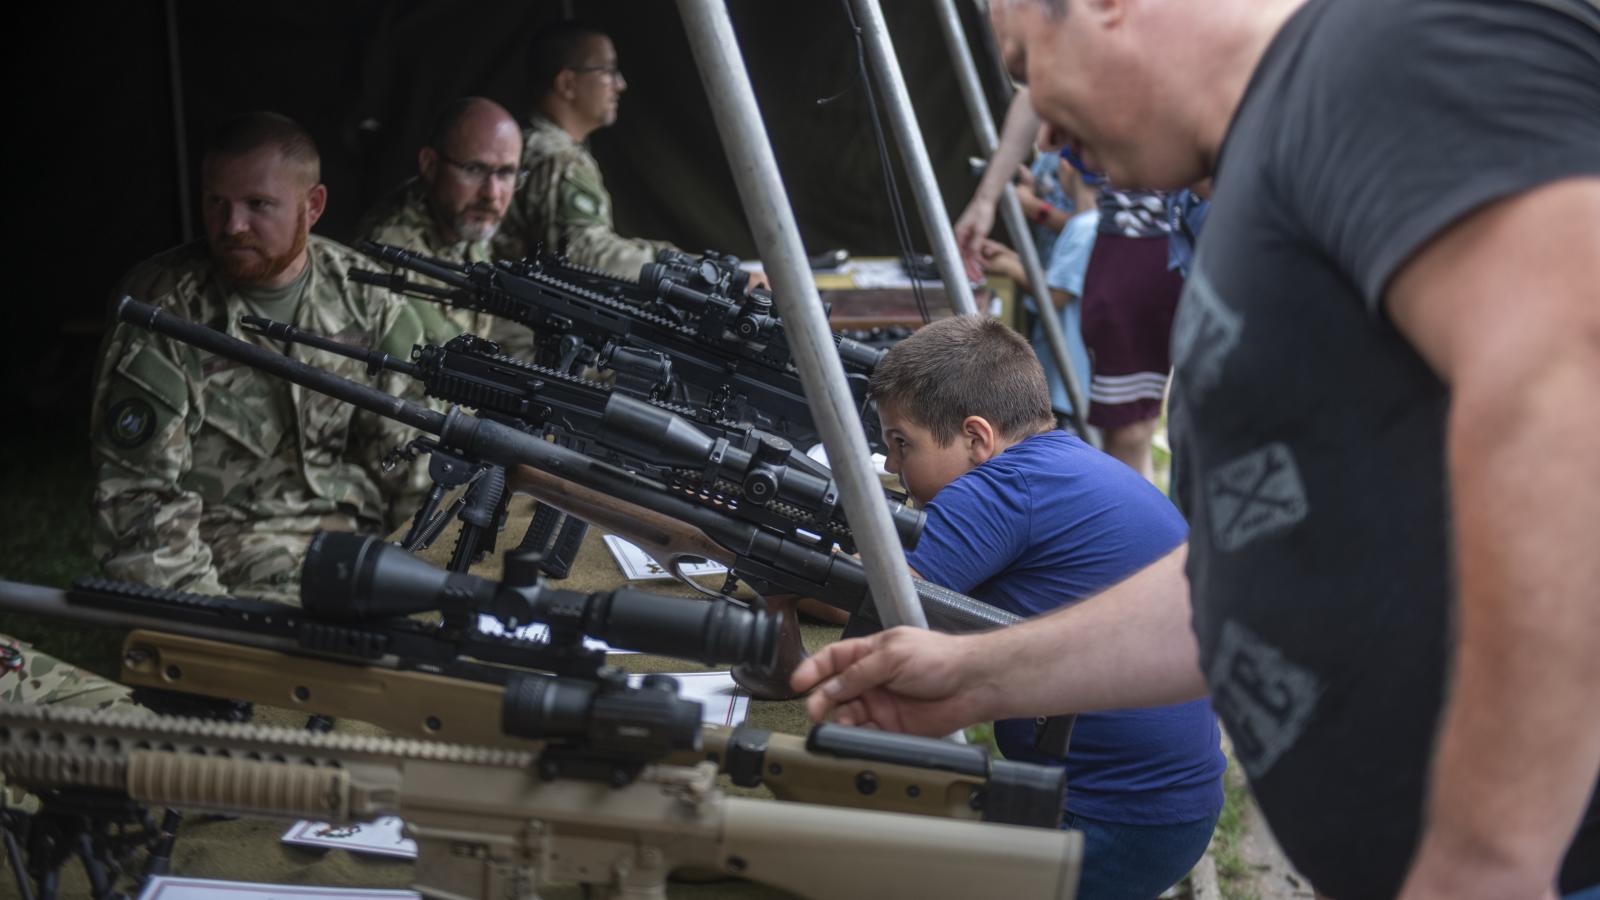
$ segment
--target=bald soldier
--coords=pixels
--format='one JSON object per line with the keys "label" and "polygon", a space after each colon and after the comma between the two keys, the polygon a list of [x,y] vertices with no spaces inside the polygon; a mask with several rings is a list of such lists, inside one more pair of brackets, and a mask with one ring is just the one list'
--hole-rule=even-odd
{"label": "bald soldier", "polygon": [[[491,261],[490,243],[500,228],[517,189],[526,182],[527,172],[521,168],[522,136],[519,124],[502,106],[484,97],[467,97],[452,101],[439,113],[417,158],[418,174],[384,197],[366,215],[356,233],[368,240],[397,246],[460,263]],[[466,330],[517,348],[532,343],[527,329],[482,313],[450,309],[430,300],[412,299],[411,303],[430,343],[442,343]]]}
{"label": "bald soldier", "polygon": [[[410,465],[385,472],[381,459],[414,433],[390,421],[174,340],[119,323],[108,336],[94,393],[91,446],[96,473],[92,523],[94,548],[107,577],[205,594],[227,593],[297,604],[298,569],[311,534],[318,529],[387,533],[409,517],[420,500]],[[422,328],[411,308],[385,291],[349,282],[345,275],[364,258],[336,242],[308,234],[327,204],[316,147],[304,129],[281,115],[254,112],[223,122],[207,144],[201,175],[205,239],[169,251],[133,268],[120,291],[169,312],[277,351],[283,348],[239,327],[240,316],[257,313],[354,346],[372,347],[406,359]],[[363,363],[295,345],[291,356],[355,380],[374,384]],[[375,384],[391,393],[406,393],[408,379],[390,374]]]}
{"label": "bald soldier", "polygon": [[523,163],[529,178],[513,202],[500,237],[495,242],[497,256],[519,258],[542,246],[548,252],[564,251],[571,261],[620,277],[637,279],[642,264],[653,261],[658,250],[673,247],[667,242],[621,237],[613,229],[612,205],[598,165],[584,143],[593,132],[616,122],[619,100],[628,85],[619,68],[616,50],[604,32],[566,21],[546,29],[534,38],[530,54],[538,106],[524,135]]}

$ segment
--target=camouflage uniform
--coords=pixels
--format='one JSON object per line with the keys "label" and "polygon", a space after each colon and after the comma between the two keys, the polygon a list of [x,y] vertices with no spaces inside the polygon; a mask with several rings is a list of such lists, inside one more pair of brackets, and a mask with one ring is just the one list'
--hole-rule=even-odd
{"label": "camouflage uniform", "polygon": [[[133,702],[129,689],[39,652],[30,645],[0,633],[0,701],[6,702],[102,710],[114,708],[119,712],[148,713],[146,709]],[[0,799],[7,806],[25,813],[36,813],[40,807],[37,797],[7,785],[4,773],[0,771]]]}
{"label": "camouflage uniform", "polygon": [[514,198],[504,224],[494,243],[497,256],[521,259],[540,245],[552,253],[563,248],[570,261],[620,277],[637,280],[642,264],[654,261],[658,249],[673,247],[667,242],[621,237],[613,230],[612,205],[597,163],[585,147],[555,123],[536,115],[524,133],[523,166],[531,173],[524,189]]}
{"label": "camouflage uniform", "polygon": [[[382,199],[365,215],[357,232],[364,239],[405,248],[431,256],[459,263],[490,262],[492,258],[489,241],[447,243],[440,234],[427,202],[425,184],[414,176]],[[531,332],[526,327],[475,311],[451,308],[429,300],[408,298],[421,323],[427,343],[440,344],[465,331],[499,342],[506,351],[525,358],[532,352]],[[399,267],[395,269],[411,279],[431,283],[430,279]]]}
{"label": "camouflage uniform", "polygon": [[[93,544],[107,577],[206,594],[230,593],[297,604],[298,568],[310,535],[318,529],[388,533],[406,520],[420,503],[424,466],[401,466],[386,474],[379,463],[388,451],[416,435],[410,428],[159,334],[122,323],[108,337],[95,389],[91,438],[97,478],[93,507]],[[338,243],[313,235],[308,240],[309,265],[293,324],[304,330],[407,358],[422,328],[411,308],[383,291],[347,281],[345,273],[363,259]],[[221,282],[201,241],[168,252],[134,268],[122,291],[176,315],[278,351],[282,345],[241,329],[238,318],[250,310],[244,299]],[[357,381],[373,384],[362,362],[294,344],[290,356]],[[415,384],[404,376],[385,372],[376,385],[390,393],[417,396]]]}
{"label": "camouflage uniform", "polygon": [[141,709],[130,698],[130,689],[72,666],[35,650],[32,646],[0,633],[0,701],[44,705],[56,705],[94,709],[106,709],[114,706]]}

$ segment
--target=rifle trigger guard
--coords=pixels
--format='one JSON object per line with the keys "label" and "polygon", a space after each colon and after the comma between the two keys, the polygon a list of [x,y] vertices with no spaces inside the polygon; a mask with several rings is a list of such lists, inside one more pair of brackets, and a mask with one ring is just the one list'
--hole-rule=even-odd
{"label": "rifle trigger guard", "polygon": [[682,572],[681,567],[682,557],[676,557],[668,563],[668,572],[679,582],[697,592],[717,600],[727,600],[726,594],[718,591],[714,591],[703,586]]}

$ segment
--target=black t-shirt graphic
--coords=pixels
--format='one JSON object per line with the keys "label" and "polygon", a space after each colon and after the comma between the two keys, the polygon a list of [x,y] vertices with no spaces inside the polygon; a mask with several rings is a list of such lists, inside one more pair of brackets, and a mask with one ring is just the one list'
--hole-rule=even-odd
{"label": "black t-shirt graphic", "polygon": [[[1445,454],[1446,388],[1389,322],[1381,302],[1390,278],[1423,244],[1484,204],[1563,178],[1600,174],[1600,9],[1584,0],[1309,0],[1275,39],[1253,77],[1221,151],[1211,211],[1173,331],[1174,385],[1171,406],[1176,492],[1190,523],[1194,622],[1213,699],[1271,824],[1292,860],[1321,890],[1342,899],[1394,896],[1415,848],[1448,662],[1452,592]],[[1562,878],[1567,889],[1600,881],[1600,816],[1593,803]]]}

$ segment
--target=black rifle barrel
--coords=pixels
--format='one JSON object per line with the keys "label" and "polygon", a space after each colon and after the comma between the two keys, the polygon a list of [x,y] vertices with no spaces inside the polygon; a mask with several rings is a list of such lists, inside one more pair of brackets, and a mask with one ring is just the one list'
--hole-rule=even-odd
{"label": "black rifle barrel", "polygon": [[378,286],[400,293],[422,295],[430,299],[446,301],[455,294],[455,289],[413,281],[399,273],[388,273],[357,269],[350,269],[347,274],[349,280],[356,283]]}
{"label": "black rifle barrel", "polygon": [[117,305],[117,316],[122,321],[174,337],[220,356],[241,362],[284,379],[432,434],[441,434],[445,425],[445,415],[291,358],[237,339],[227,334],[162,311],[153,306],[126,296]]}
{"label": "black rifle barrel", "polygon": [[[739,557],[739,562],[766,569],[771,583],[790,592],[814,597],[851,612],[865,608],[867,585],[859,561],[803,546],[673,495],[665,486],[649,478],[612,466],[505,425],[469,415],[454,407],[444,415],[159,310],[126,297],[118,306],[119,319],[171,336],[440,437],[444,444],[474,458],[505,466],[526,465],[620,499],[663,513],[702,530]],[[1011,613],[919,580],[916,586],[931,624],[944,630],[960,632],[989,629],[1021,621]],[[751,551],[776,540],[782,551],[756,556]]]}
{"label": "black rifle barrel", "polygon": [[415,377],[419,374],[414,364],[386,353],[350,346],[329,337],[300,329],[292,325],[261,316],[245,315],[240,319],[242,327],[278,340],[293,343],[300,343],[316,349],[367,362],[369,374],[385,369],[396,371]]}

